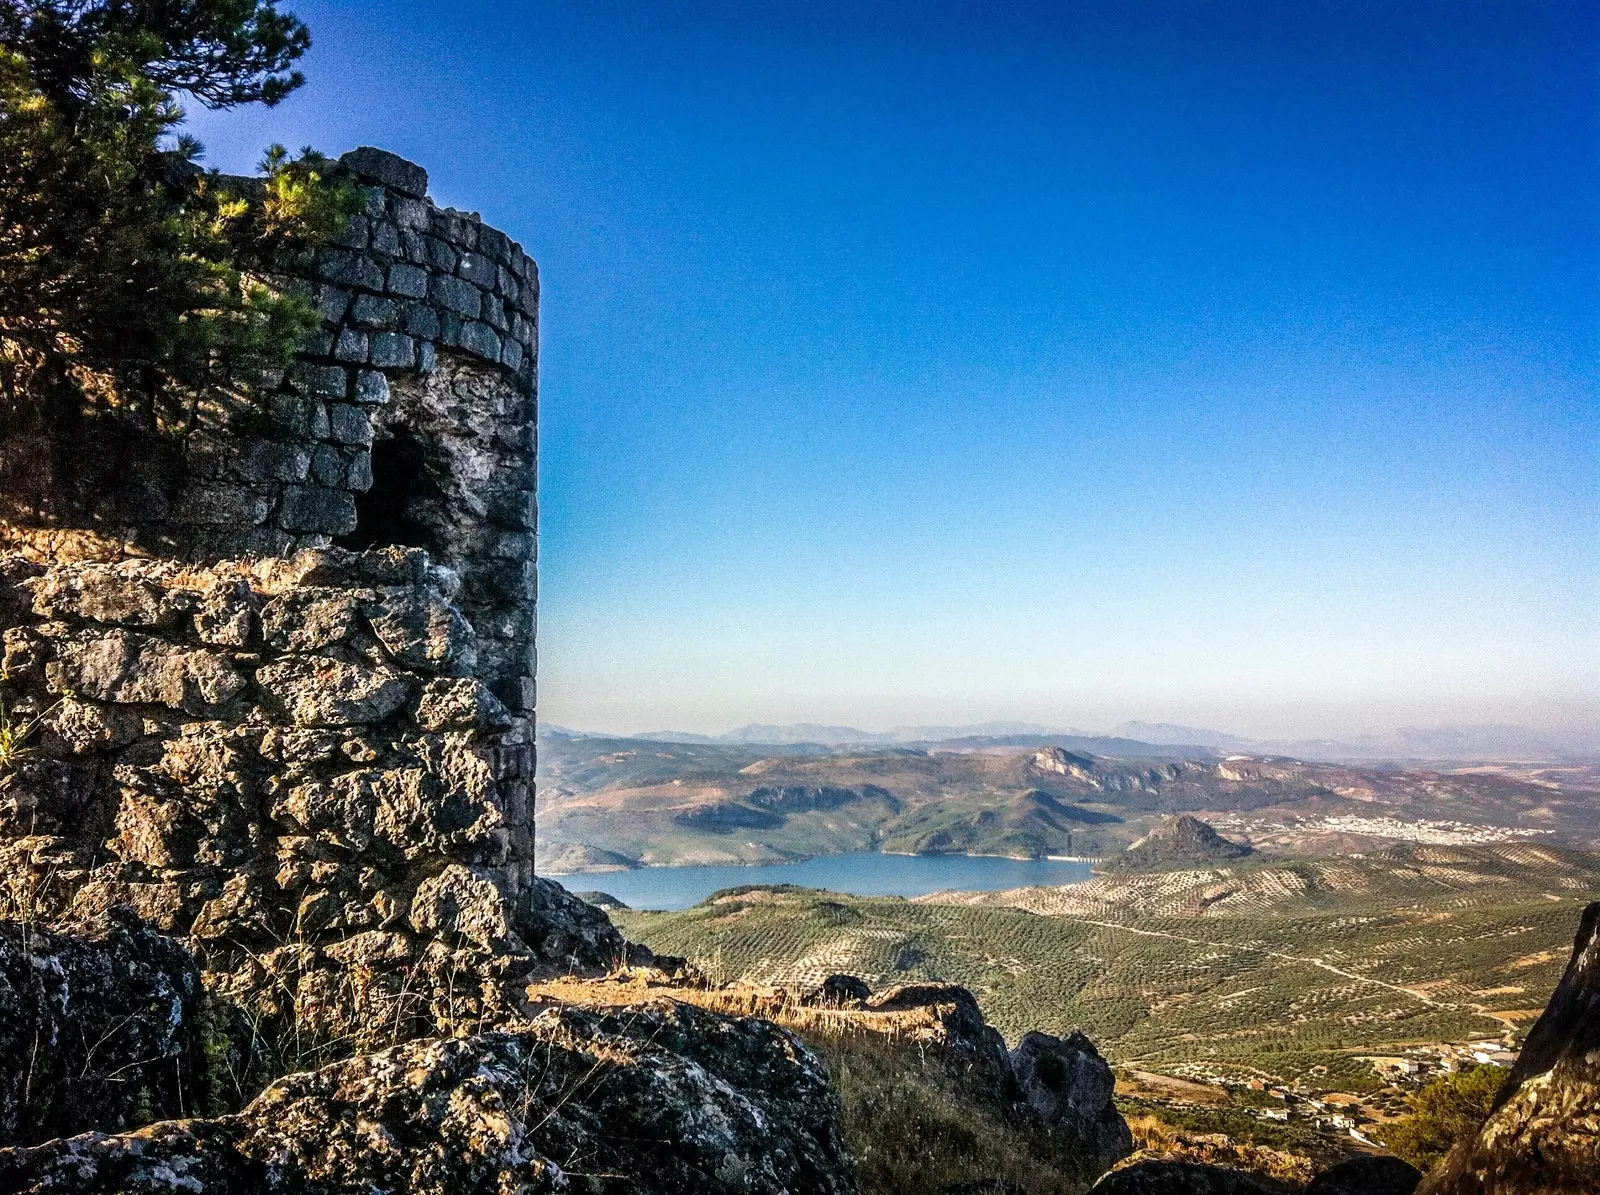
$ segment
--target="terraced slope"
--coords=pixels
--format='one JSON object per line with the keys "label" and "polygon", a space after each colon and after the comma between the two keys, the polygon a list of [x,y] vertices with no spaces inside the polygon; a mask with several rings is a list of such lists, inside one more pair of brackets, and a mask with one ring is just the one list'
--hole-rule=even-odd
{"label": "terraced slope", "polygon": [[1030,1027],[1060,1034],[1082,1027],[1114,1062],[1164,1074],[1285,1083],[1306,1090],[1371,1091],[1380,1085],[1370,1059],[1413,1049],[1505,1037],[1538,1014],[1558,980],[1578,910],[1600,890],[1600,857],[1584,853],[1514,846],[1470,849],[1399,848],[1374,858],[1213,869],[1096,881],[1087,899],[1076,889],[905,900],[857,898],[802,890],[731,890],[696,908],[673,914],[614,913],[625,934],[658,950],[697,958],[715,977],[779,984],[810,984],[835,971],[853,972],[876,984],[937,976],[974,989],[991,1021],[1012,1037]]}

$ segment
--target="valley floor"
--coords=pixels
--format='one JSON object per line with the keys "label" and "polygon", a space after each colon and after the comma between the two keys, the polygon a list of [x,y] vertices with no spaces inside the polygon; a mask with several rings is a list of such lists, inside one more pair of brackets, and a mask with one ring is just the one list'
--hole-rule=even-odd
{"label": "valley floor", "polygon": [[[875,986],[931,977],[961,983],[976,993],[989,1019],[1011,1039],[1032,1028],[1060,1035],[1082,1028],[1119,1069],[1131,1111],[1164,1104],[1184,1108],[1197,1127],[1246,1124],[1267,1142],[1301,1128],[1349,1140],[1372,1135],[1409,1090],[1439,1071],[1476,1059],[1507,1062],[1559,979],[1580,909],[1600,891],[1600,855],[1524,844],[1452,847],[1411,844],[1357,859],[1260,861],[1237,866],[1103,878],[1076,887],[942,895],[912,901],[817,892],[735,889],[679,913],[614,912],[623,933],[661,952],[690,956],[715,979],[806,988],[839,971],[859,975]],[[1195,1099],[1197,1089],[1222,1100]]]}

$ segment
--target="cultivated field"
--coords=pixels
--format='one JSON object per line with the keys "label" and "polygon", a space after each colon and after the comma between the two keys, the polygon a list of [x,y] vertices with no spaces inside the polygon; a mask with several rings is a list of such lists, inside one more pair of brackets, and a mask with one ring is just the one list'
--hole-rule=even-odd
{"label": "cultivated field", "polygon": [[1560,975],[1583,904],[1600,896],[1600,855],[1519,844],[1469,847],[1399,846],[1365,858],[1271,863],[1100,879],[1076,888],[936,896],[915,901],[859,898],[794,889],[732,890],[683,913],[615,913],[623,932],[663,953],[689,955],[715,978],[807,986],[834,972],[852,972],[877,985],[934,977],[960,982],[975,991],[991,1020],[1013,1039],[1031,1027],[1059,1033],[1082,1027],[1115,1063],[1165,1075],[1275,1084],[1303,1092],[1372,1091],[1381,1086],[1374,1057],[1429,1056],[1485,1039],[1510,1043],[1542,1008]]}

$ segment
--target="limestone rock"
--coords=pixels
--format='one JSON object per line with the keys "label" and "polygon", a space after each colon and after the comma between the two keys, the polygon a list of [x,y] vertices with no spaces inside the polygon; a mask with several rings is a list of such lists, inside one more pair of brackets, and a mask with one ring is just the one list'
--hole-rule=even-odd
{"label": "limestone rock", "polygon": [[1318,1174],[1307,1186],[1305,1195],[1412,1195],[1423,1176],[1417,1168],[1399,1158],[1386,1156],[1363,1156],[1341,1162]]}
{"label": "limestone rock", "polygon": [[1418,1195],[1537,1195],[1600,1191],[1600,902],[1585,909],[1566,970],[1545,1010],[1530,1031],[1518,1060],[1496,1098],[1493,1112],[1475,1138],[1459,1143],[1418,1188]]}
{"label": "limestone rock", "polygon": [[135,1128],[148,1119],[197,1111],[204,1096],[201,975],[194,959],[176,943],[127,919],[110,919],[78,935],[56,933],[15,922],[0,922],[0,1143],[31,1143],[92,1128]]}
{"label": "limestone rock", "polygon": [[1090,1188],[1089,1195],[1287,1195],[1296,1189],[1266,1177],[1216,1165],[1157,1157],[1139,1158],[1104,1175]]}
{"label": "limestone rock", "polygon": [[803,1002],[809,1005],[825,1007],[843,1007],[863,1003],[871,998],[872,993],[869,985],[859,977],[843,974],[835,974],[827,977],[813,990],[803,995]]}
{"label": "limestone rock", "polygon": [[716,1194],[850,1195],[855,1189],[824,1067],[794,1037],[772,1025],[667,1003],[610,1014],[559,1008],[508,1031],[407,1045],[278,1080],[241,1113],[219,1119],[162,1123],[130,1136],[89,1134],[28,1149],[0,1150],[0,1189],[33,1195],[176,1195],[181,1191],[226,1195],[292,1190],[314,1195],[531,1195],[569,1191],[608,1195]]}
{"label": "limestone rock", "polygon": [[320,656],[287,659],[261,668],[257,674],[258,683],[296,725],[317,727],[363,725],[381,721],[399,710],[409,699],[411,689],[402,675],[385,667],[373,668]]}
{"label": "limestone rock", "polygon": [[1069,1133],[1079,1141],[1085,1157],[1092,1159],[1094,1171],[1102,1171],[1133,1152],[1133,1140],[1128,1124],[1117,1111],[1113,1099],[1115,1075],[1087,1036],[1077,1031],[1064,1040],[1041,1032],[1027,1032],[1010,1053],[1011,1069],[1027,1105],[1053,1130]]}
{"label": "limestone rock", "polygon": [[239,694],[248,684],[233,665],[217,653],[203,649],[188,650],[148,636],[128,631],[60,644],[49,670],[57,690],[107,702],[131,704],[159,704],[194,714],[209,714]]}
{"label": "limestone rock", "polygon": [[1003,1036],[986,1022],[974,996],[967,989],[955,984],[931,982],[897,985],[873,995],[865,1004],[870,1011],[887,1012],[916,1009],[931,1013],[936,1042],[950,1048],[954,1055],[968,1064],[994,1073],[997,1082],[1010,1080],[1010,1063]]}

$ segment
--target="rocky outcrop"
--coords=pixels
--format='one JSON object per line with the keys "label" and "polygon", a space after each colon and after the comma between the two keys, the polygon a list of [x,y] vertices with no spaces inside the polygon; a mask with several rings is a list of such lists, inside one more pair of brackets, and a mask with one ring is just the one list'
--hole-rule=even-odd
{"label": "rocky outcrop", "polygon": [[13,922],[0,923],[0,1144],[30,1143],[98,1128],[134,1128],[156,1117],[176,1117],[204,1110],[212,1093],[206,1063],[219,1044],[204,1013],[205,997],[198,965],[178,944],[127,918],[110,918],[83,935],[67,935]]}
{"label": "rocky outcrop", "polygon": [[1547,1007],[1529,1033],[1516,1064],[1496,1098],[1492,1114],[1475,1137],[1460,1143],[1418,1189],[1419,1195],[1545,1195],[1600,1190],[1600,902],[1585,909],[1568,966]]}
{"label": "rocky outcrop", "polygon": [[856,1189],[839,1131],[839,1110],[821,1064],[795,1038],[773,1025],[667,1003],[617,1014],[560,1008],[502,1032],[411,1044],[278,1080],[238,1115],[165,1123],[128,1135],[88,1134],[28,1149],[0,1150],[0,1190],[38,1195],[177,1195],[181,1192],[234,1195],[290,1190],[313,1195],[534,1195],[538,1193],[848,1195]]}
{"label": "rocky outcrop", "polygon": [[1090,1189],[1089,1195],[1288,1195],[1295,1189],[1269,1178],[1222,1166],[1158,1157],[1140,1157],[1111,1171],[1099,1179]]}
{"label": "rocky outcrop", "polygon": [[1132,1132],[1112,1101],[1116,1080],[1110,1066],[1084,1034],[1076,1031],[1064,1040],[1038,1031],[1026,1033],[1009,1055],[1010,1068],[1025,1102],[1051,1131],[1072,1135],[1093,1173],[1105,1170],[1133,1151]]}
{"label": "rocky outcrop", "polygon": [[1165,818],[1153,829],[1107,865],[1114,870],[1148,870],[1171,867],[1205,865],[1235,861],[1252,854],[1252,847],[1223,838],[1207,822],[1188,814]]}
{"label": "rocky outcrop", "polygon": [[1398,1158],[1385,1156],[1363,1156],[1339,1163],[1320,1173],[1308,1184],[1305,1195],[1412,1195],[1423,1177],[1417,1168]]}

